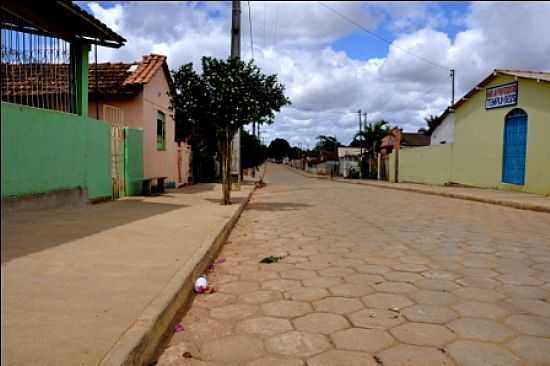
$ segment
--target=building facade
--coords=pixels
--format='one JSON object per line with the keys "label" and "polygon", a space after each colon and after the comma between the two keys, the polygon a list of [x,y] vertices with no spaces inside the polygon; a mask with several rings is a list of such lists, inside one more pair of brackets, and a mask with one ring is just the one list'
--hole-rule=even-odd
{"label": "building facade", "polygon": [[92,44],[110,47],[121,47],[126,40],[76,5],[66,1],[37,2],[30,6],[23,2],[9,1],[2,3],[2,59],[1,74],[2,204],[7,199],[10,204],[19,202],[21,198],[44,198],[54,203],[67,203],[75,199],[80,201],[108,199],[112,198],[111,183],[111,166],[110,131],[108,123],[88,118],[88,55]]}
{"label": "building facade", "polygon": [[175,122],[170,107],[171,103],[172,83],[165,56],[151,54],[143,57],[141,61],[130,63],[112,63],[90,64],[90,78],[89,89],[90,95],[88,112],[90,116],[106,120],[115,125],[143,129],[143,171],[144,177],[167,177],[166,184],[173,187],[188,183],[190,178],[190,164],[191,150],[189,145],[183,141],[177,142],[175,135]]}
{"label": "building facade", "polygon": [[401,150],[399,158],[399,181],[417,182],[438,184],[447,183],[455,183],[468,186],[483,187],[550,195],[550,171],[549,167],[550,153],[550,145],[547,140],[550,135],[550,73],[515,70],[495,70],[452,106],[454,117],[453,142],[444,147],[440,145],[433,145],[419,149]]}

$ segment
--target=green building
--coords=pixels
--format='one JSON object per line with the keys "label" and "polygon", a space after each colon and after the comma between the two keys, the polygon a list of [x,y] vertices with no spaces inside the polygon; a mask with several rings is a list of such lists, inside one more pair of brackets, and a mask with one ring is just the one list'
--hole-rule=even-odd
{"label": "green building", "polygon": [[87,200],[98,200],[112,197],[111,164],[111,127],[103,121],[88,118],[88,55],[92,46],[121,47],[126,40],[98,20],[68,1],[51,1],[29,2],[8,0],[1,3],[1,104],[2,202],[16,198],[53,195],[67,201],[70,197]]}

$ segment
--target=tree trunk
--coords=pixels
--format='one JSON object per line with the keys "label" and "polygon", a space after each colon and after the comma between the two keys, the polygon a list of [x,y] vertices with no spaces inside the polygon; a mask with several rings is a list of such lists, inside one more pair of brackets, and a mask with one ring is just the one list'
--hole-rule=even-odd
{"label": "tree trunk", "polygon": [[231,203],[230,190],[231,192],[231,175],[232,141],[232,137],[227,128],[226,127],[223,145],[221,150],[222,154],[223,166],[223,178],[222,182],[223,200],[223,205],[230,205]]}

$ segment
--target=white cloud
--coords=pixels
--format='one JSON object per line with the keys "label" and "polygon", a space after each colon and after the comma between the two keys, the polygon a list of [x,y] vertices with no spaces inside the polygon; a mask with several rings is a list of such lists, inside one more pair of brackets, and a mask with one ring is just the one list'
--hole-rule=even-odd
{"label": "white cloud", "polygon": [[[472,3],[459,22],[454,16],[448,20],[438,6],[421,4],[374,4],[333,2],[329,5],[372,30],[390,26],[388,22],[381,24],[382,18],[391,19],[391,29],[398,34],[385,57],[363,61],[350,58],[345,52],[338,52],[331,48],[331,42],[357,29],[317,3],[251,2],[256,61],[266,72],[277,73],[293,103],[281,111],[274,125],[261,129],[267,141],[277,137],[287,138],[291,144],[314,144],[318,134],[335,135],[344,143],[349,142],[357,128],[357,109],[369,111],[369,120],[386,119],[412,132],[422,126],[425,115],[442,113],[450,99],[450,82],[448,68],[456,68],[458,98],[495,68],[518,68],[550,70],[550,40],[545,31],[550,14],[550,3],[530,4]],[[96,16],[128,39],[127,45],[119,50],[100,49],[100,59],[118,61],[138,60],[143,54],[154,52],[166,54],[171,68],[191,61],[197,64],[203,55],[225,58],[229,52],[230,3],[199,3],[123,4],[106,9],[92,2],[90,8]],[[242,22],[243,36],[241,46],[243,58],[251,58],[250,52],[247,2],[242,2]],[[440,29],[447,24],[464,24],[465,29],[452,38]],[[445,67],[433,66],[420,58]]]}

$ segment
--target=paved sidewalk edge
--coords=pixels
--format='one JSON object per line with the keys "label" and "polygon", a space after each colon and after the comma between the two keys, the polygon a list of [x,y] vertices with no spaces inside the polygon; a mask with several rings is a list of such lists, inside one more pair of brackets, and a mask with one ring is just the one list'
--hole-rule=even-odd
{"label": "paved sidewalk edge", "polygon": [[[519,209],[546,213],[550,213],[550,208],[548,207],[530,203],[523,203],[515,201],[502,200],[457,193],[448,192],[432,191],[407,187],[394,186],[377,184],[363,180],[359,181],[351,180],[346,180],[341,178],[337,178],[332,181],[342,183],[360,185],[364,185],[377,188],[413,192],[418,193],[445,197],[450,198],[466,200],[490,204],[504,206]],[[320,179],[330,179],[330,177],[317,175],[289,167],[289,169],[298,173],[306,177]]]}
{"label": "paved sidewalk edge", "polygon": [[216,256],[247,205],[256,189],[256,185],[219,232],[210,234],[186,265],[176,272],[165,287],[146,308],[130,328],[126,330],[99,364],[100,366],[147,365],[154,361],[158,347],[162,344],[165,339],[177,313],[190,302],[195,278],[204,273],[208,265]]}

